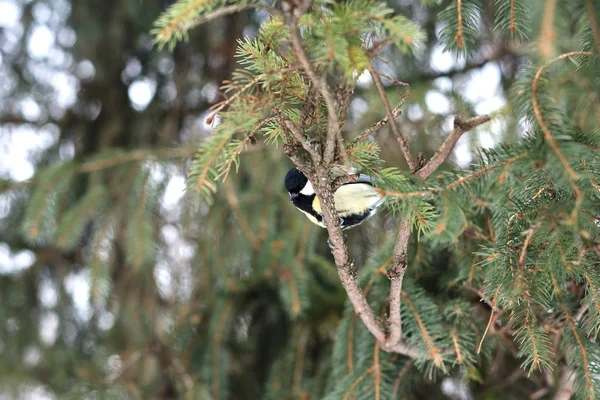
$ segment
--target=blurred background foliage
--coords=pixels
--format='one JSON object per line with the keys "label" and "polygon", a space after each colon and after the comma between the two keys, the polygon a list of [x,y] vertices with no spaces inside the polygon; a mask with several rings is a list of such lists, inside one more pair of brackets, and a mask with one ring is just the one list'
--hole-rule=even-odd
{"label": "blurred background foliage", "polygon": [[[351,315],[327,246],[325,232],[313,226],[291,206],[281,180],[291,165],[280,150],[257,143],[242,154],[243,167],[221,186],[210,209],[194,191],[184,192],[186,170],[198,144],[210,136],[219,119],[208,125],[209,107],[222,99],[219,88],[234,72],[237,39],[254,36],[267,13],[254,10],[228,15],[190,31],[188,41],[175,47],[172,53],[157,50],[149,33],[154,22],[171,1],[137,1],[0,0],[0,360],[0,398],[204,398],[222,399],[287,398],[318,399],[333,388],[332,365],[345,350],[334,347],[339,322],[355,324],[357,343],[369,334]],[[573,35],[583,9],[580,2],[532,1],[526,14],[516,1],[522,22],[516,36],[530,39],[526,44],[510,41],[493,28],[511,21],[496,21],[497,10],[506,3],[487,1],[468,12],[477,19],[478,32],[464,31],[471,53],[451,40],[441,21],[453,11],[448,1],[389,0],[388,6],[419,24],[428,37],[416,58],[388,48],[378,69],[410,84],[411,91],[399,122],[414,151],[429,156],[451,130],[453,117],[493,113],[494,121],[462,137],[451,161],[462,168],[478,157],[478,149],[517,141],[526,129],[506,103],[518,73],[533,53],[544,59],[579,47]],[[518,367],[520,362],[503,346],[478,372],[471,368],[439,379],[403,379],[423,375],[407,361],[389,398],[524,398],[539,389]],[[380,215],[348,235],[357,265],[368,263],[370,272],[386,266],[375,253],[395,230],[396,222],[390,215]],[[343,130],[349,139],[386,115],[371,79],[360,76]],[[448,269],[466,259],[451,260],[452,246],[438,246],[435,252],[422,252],[414,237],[411,276],[435,291]],[[562,100],[580,107],[579,122],[582,129],[595,126],[600,115],[597,99],[579,98],[575,87]],[[386,165],[406,168],[391,132],[386,126],[377,136]],[[488,311],[478,309],[479,296],[466,296],[474,306],[478,329],[484,329]],[[403,97],[390,85],[387,94],[393,104]],[[540,25],[551,11],[550,33]],[[467,374],[470,387],[460,380]]]}

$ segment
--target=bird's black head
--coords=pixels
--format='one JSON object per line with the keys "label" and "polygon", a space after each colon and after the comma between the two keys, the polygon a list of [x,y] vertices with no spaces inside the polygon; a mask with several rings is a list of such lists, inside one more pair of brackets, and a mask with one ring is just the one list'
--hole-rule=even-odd
{"label": "bird's black head", "polygon": [[308,181],[307,177],[300,171],[295,168],[291,168],[288,172],[285,177],[285,182],[284,180],[286,190],[292,195],[298,195],[303,189]]}

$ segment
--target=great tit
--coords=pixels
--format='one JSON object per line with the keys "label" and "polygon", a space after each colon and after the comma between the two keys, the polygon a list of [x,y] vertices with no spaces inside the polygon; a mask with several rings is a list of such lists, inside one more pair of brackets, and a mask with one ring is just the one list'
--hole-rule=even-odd
{"label": "great tit", "polygon": [[[385,197],[374,189],[371,177],[360,174],[358,178],[341,186],[334,194],[334,201],[340,227],[344,230],[358,225],[376,213],[377,207],[385,201]],[[314,192],[312,184],[303,173],[295,168],[291,168],[285,176],[285,186],[290,196],[290,201],[307,216],[309,220],[319,226],[324,227],[323,215],[319,200]]]}

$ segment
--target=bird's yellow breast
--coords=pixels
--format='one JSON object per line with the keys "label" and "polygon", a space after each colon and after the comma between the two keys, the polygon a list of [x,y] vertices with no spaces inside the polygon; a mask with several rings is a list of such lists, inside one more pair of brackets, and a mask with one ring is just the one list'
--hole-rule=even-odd
{"label": "bird's yellow breast", "polygon": [[[334,198],[337,214],[341,217],[352,214],[362,214],[368,210],[373,208],[381,201],[382,197],[371,185],[363,183],[353,183],[341,186],[334,194]],[[312,205],[316,212],[322,213],[319,199],[316,196],[313,201]]]}
{"label": "bird's yellow breast", "polygon": [[311,222],[321,227],[325,228],[325,225],[321,222],[317,220],[314,216],[309,213],[304,211],[300,209],[308,218]]}

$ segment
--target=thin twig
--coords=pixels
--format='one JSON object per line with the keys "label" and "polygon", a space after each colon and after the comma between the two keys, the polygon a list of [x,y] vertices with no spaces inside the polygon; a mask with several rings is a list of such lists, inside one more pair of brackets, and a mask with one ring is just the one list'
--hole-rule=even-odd
{"label": "thin twig", "polygon": [[245,85],[237,91],[230,97],[210,107],[214,109],[211,113],[206,119],[205,123],[211,125],[215,117],[218,113],[220,111],[228,105],[232,103],[238,97],[257,83],[262,79],[262,75],[258,75]]}
{"label": "thin twig", "polygon": [[205,24],[208,22],[221,17],[227,15],[247,10],[248,9],[263,9],[268,11],[272,15],[279,15],[280,13],[276,8],[270,7],[264,5],[258,4],[244,4],[240,5],[233,5],[226,7],[224,7],[210,13],[208,13],[196,19],[181,25],[180,30],[187,31],[197,26]]}
{"label": "thin twig", "polygon": [[481,350],[484,340],[493,322],[494,313],[496,308],[496,300],[501,286],[499,286],[496,290],[496,291],[492,300],[492,307],[488,323],[484,332],[481,339],[477,349],[477,354],[479,354]]}
{"label": "thin twig", "polygon": [[[396,105],[392,111],[392,118],[396,118],[401,115],[401,109],[410,94],[410,85],[396,80],[383,74],[378,72],[379,75],[389,80],[394,84],[402,86],[406,88],[406,91],[402,97],[401,101]],[[387,124],[391,116],[387,115],[382,119],[369,128],[364,131],[360,134],[354,139],[349,147],[353,147],[356,143],[361,141]]]}
{"label": "thin twig", "polygon": [[282,114],[282,119],[285,125],[293,135],[294,139],[308,152],[312,155],[316,152],[308,145],[306,138],[300,131],[299,127],[291,120],[286,116]]}
{"label": "thin twig", "polygon": [[[363,140],[373,133],[377,131],[388,123],[389,119],[389,116],[387,116],[382,119],[369,128],[364,131],[355,138],[349,147],[351,147],[357,143]],[[392,114],[394,118],[398,117],[401,113],[400,109],[401,105],[400,105],[393,109]]]}
{"label": "thin twig", "polygon": [[525,265],[525,258],[527,253],[527,249],[531,242],[531,240],[535,232],[536,228],[532,226],[531,228],[524,232],[522,233],[527,234],[518,260],[518,265],[519,269],[522,269]]}
{"label": "thin twig", "polygon": [[465,121],[460,118],[457,115],[454,120],[454,128],[452,132],[435,153],[432,158],[428,161],[426,165],[417,172],[417,175],[423,179],[425,179],[431,175],[446,160],[453,149],[456,143],[464,133],[486,122],[490,121],[490,117],[486,115],[483,116],[475,117]]}
{"label": "thin twig", "polygon": [[409,150],[406,138],[403,137],[400,132],[397,125],[392,108],[387,97],[379,75],[371,63],[370,63],[368,68],[386,110],[393,133],[397,140],[411,172],[415,172],[417,168],[416,164]]}
{"label": "thin twig", "polygon": [[493,303],[483,292],[483,291],[470,285],[465,282],[463,282],[463,286],[474,293],[478,295],[481,299],[481,301],[483,301],[489,306],[493,308],[494,307]]}
{"label": "thin twig", "polygon": [[476,178],[500,167],[504,166],[528,155],[530,152],[525,152],[510,158],[503,163],[492,165],[472,173],[468,175],[457,178],[456,180],[443,187],[411,192],[402,192],[390,191],[377,188],[376,190],[381,194],[389,197],[404,198],[416,197],[428,194],[437,194],[444,190],[451,190],[461,185],[465,182]]}
{"label": "thin twig", "polygon": [[372,59],[378,56],[381,51],[390,44],[393,42],[390,39],[386,38],[387,39],[382,39],[374,42],[370,48],[365,51],[366,55],[371,59]]}

